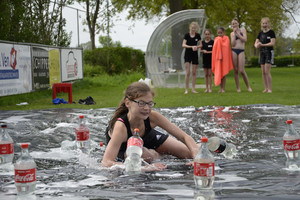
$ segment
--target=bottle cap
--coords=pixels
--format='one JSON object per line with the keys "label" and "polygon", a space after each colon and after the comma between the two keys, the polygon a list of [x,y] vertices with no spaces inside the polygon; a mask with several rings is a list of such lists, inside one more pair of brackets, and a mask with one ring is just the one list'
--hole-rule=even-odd
{"label": "bottle cap", "polygon": [[206,137],[202,137],[201,140],[201,142],[205,142],[203,143],[208,142],[208,138]]}
{"label": "bottle cap", "polygon": [[104,146],[103,145],[103,142],[100,142],[100,147]]}
{"label": "bottle cap", "polygon": [[287,120],[286,123],[288,124],[292,124],[292,120]]}
{"label": "bottle cap", "polygon": [[82,115],[80,115],[79,118],[82,119],[85,117]]}
{"label": "bottle cap", "polygon": [[28,148],[29,144],[27,143],[22,143],[21,146],[22,149]]}
{"label": "bottle cap", "polygon": [[135,127],[134,132],[139,132],[140,131],[137,127],[136,129]]}
{"label": "bottle cap", "polygon": [[6,124],[2,124],[1,127],[2,128],[7,128],[7,125]]}

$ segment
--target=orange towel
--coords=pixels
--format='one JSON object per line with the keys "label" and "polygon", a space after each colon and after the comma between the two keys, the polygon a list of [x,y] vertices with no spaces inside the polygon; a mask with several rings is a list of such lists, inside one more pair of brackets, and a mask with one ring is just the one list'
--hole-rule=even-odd
{"label": "orange towel", "polygon": [[232,56],[229,38],[228,39],[228,36],[219,37],[219,36],[215,38],[212,53],[212,71],[214,74],[214,78],[215,86],[219,85],[221,83],[221,79],[230,72],[233,68]]}

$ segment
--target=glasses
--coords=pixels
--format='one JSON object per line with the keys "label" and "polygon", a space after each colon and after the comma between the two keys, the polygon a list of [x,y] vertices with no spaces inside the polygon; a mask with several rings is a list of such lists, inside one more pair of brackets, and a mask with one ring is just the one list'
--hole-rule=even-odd
{"label": "glasses", "polygon": [[139,107],[145,107],[146,105],[146,104],[151,108],[155,106],[156,104],[156,103],[152,101],[148,102],[142,101],[138,101],[131,99],[129,99],[129,100],[134,102],[138,104]]}

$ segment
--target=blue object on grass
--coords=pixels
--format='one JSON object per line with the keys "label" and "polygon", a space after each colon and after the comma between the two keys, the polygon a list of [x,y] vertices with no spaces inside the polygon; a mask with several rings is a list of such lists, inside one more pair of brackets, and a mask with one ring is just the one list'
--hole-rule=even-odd
{"label": "blue object on grass", "polygon": [[62,103],[65,104],[69,103],[62,98],[56,98],[52,100],[53,104],[56,104],[57,105]]}

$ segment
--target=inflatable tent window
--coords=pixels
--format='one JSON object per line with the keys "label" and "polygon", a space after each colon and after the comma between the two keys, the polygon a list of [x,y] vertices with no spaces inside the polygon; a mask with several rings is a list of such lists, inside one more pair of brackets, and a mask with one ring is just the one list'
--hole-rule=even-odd
{"label": "inflatable tent window", "polygon": [[[145,56],[146,68],[147,73],[147,77],[151,79],[154,86],[159,87],[183,87],[185,78],[184,55],[184,48],[182,48],[182,43],[184,36],[189,30],[189,24],[194,21],[198,23],[200,27],[197,32],[200,33],[202,39],[206,24],[206,20],[205,11],[202,9],[195,9],[191,10],[184,10],[173,14],[167,17],[164,21],[159,24],[152,34],[148,43]],[[197,76],[200,77],[200,72],[203,68],[198,66],[197,72]],[[199,55],[199,65],[203,64],[202,63],[201,58]]]}

